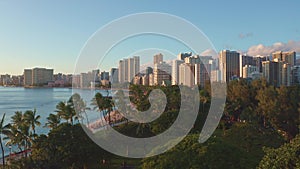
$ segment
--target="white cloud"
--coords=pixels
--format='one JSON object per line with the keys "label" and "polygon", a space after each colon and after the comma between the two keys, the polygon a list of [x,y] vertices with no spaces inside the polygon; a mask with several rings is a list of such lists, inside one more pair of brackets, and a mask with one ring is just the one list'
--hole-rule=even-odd
{"label": "white cloud", "polygon": [[255,45],[250,47],[247,52],[248,55],[256,56],[259,55],[264,55],[262,56],[270,55],[274,52],[279,51],[296,51],[296,53],[300,53],[300,41],[292,41],[292,40],[286,43],[281,42],[277,42],[270,46],[265,46],[262,44]]}
{"label": "white cloud", "polygon": [[204,56],[212,56],[213,58],[218,57],[218,55],[216,51],[212,49],[208,49],[204,51],[199,55]]}

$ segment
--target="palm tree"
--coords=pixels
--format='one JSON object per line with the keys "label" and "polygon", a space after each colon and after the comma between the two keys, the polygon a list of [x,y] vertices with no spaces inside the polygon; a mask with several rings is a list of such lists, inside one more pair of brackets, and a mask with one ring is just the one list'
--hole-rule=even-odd
{"label": "palm tree", "polygon": [[35,137],[35,131],[36,133],[35,129],[36,125],[39,126],[41,125],[40,120],[39,122],[40,116],[41,115],[36,115],[36,109],[34,109],[34,111],[29,110],[24,113],[24,117],[25,121],[31,128],[33,132],[33,136]]}
{"label": "palm tree", "polygon": [[60,117],[57,115],[51,113],[47,118],[47,123],[44,125],[52,129],[57,127],[59,125],[60,121]]}
{"label": "palm tree", "polygon": [[3,139],[8,139],[8,142],[7,140],[6,145],[17,145],[20,151],[23,151],[21,144],[22,140],[20,131],[15,127],[17,126],[11,125],[9,127],[9,132],[5,135],[8,136]]}
{"label": "palm tree", "polygon": [[[32,139],[31,138],[30,129],[30,125],[25,121],[25,117],[23,113],[19,111],[18,111],[16,112],[15,113],[13,117],[12,115],[12,123],[9,127],[9,132],[6,133],[7,137],[4,139],[9,139],[9,141],[5,144],[10,145],[17,145],[21,152],[22,150],[22,146],[25,150],[28,149],[30,147]],[[25,156],[27,156],[27,154],[25,151]]]}
{"label": "palm tree", "polygon": [[96,109],[101,112],[102,112],[103,117],[107,115],[108,113],[108,119],[110,125],[111,123],[111,116],[110,118],[111,113],[110,113],[113,109],[114,105],[112,100],[107,96],[108,97],[103,97],[101,93],[96,93],[96,94],[92,101],[91,105],[95,106],[94,107],[94,109]]}
{"label": "palm tree", "polygon": [[86,110],[90,110],[89,106],[88,108],[87,106],[83,99],[81,97],[78,93],[74,93],[76,94],[73,94],[71,98],[69,98],[73,100],[69,100],[69,102],[73,107],[79,119],[80,118],[82,121],[83,117],[84,116],[80,115],[84,113],[86,118],[87,124],[88,126],[89,124],[89,122]]}
{"label": "palm tree", "polygon": [[80,106],[81,104],[80,108],[81,106],[81,110],[85,115],[87,123],[87,125],[89,125],[89,121],[88,116],[86,110],[92,110],[88,107],[87,107],[86,103],[82,100]]}
{"label": "palm tree", "polygon": [[66,110],[66,106],[65,102],[61,102],[63,101],[59,102],[56,106],[56,108],[55,112],[57,112],[57,115],[62,118],[66,120],[67,120],[68,123],[69,118],[67,116]]}
{"label": "palm tree", "polygon": [[96,110],[100,111],[104,110],[104,109],[103,105],[104,99],[101,93],[96,93],[94,99],[93,97],[91,105],[94,106],[94,110],[98,109]]}
{"label": "palm tree", "polygon": [[105,111],[104,102],[104,98],[101,93],[96,93],[94,99],[93,97],[91,105],[94,106],[93,109],[99,111],[102,115],[103,118],[104,116],[104,109]]}
{"label": "palm tree", "polygon": [[113,101],[109,98],[107,96],[105,99],[104,106],[106,109],[106,116],[108,113],[108,119],[110,126],[111,124],[111,113],[113,109],[114,105]]}
{"label": "palm tree", "polygon": [[0,146],[1,144],[2,158],[3,168],[5,168],[5,164],[4,151],[2,140],[2,134],[7,134],[8,132],[9,124],[5,125],[4,126],[5,113],[4,113],[0,123],[0,143],[1,141]]}
{"label": "palm tree", "polygon": [[[118,110],[122,115],[123,113],[123,117],[126,114],[128,114],[130,109],[128,104],[126,103],[126,99],[124,93],[120,90],[118,90],[114,95],[116,96],[114,97],[118,99],[114,100],[116,101],[116,105]],[[127,125],[129,121],[128,119],[124,117],[123,119],[125,119],[126,123]]]}
{"label": "palm tree", "polygon": [[83,116],[81,115],[80,104],[81,98],[79,94],[76,93],[72,95],[69,99],[66,104],[67,104],[67,109],[72,117],[72,119],[70,119],[72,124],[73,124],[73,118],[79,122],[79,119],[83,120]]}
{"label": "palm tree", "polygon": [[74,110],[70,104],[66,104],[65,102],[59,102],[56,107],[57,110],[56,111],[58,114],[58,116],[64,119],[68,122],[69,122],[69,119],[72,126],[73,124],[73,118],[76,114]]}
{"label": "palm tree", "polygon": [[[30,125],[26,124],[24,120],[24,125],[22,125],[18,127],[19,131],[18,133],[20,134],[20,139],[21,139],[19,144],[24,147],[24,150],[26,150],[30,148],[32,143],[31,135],[29,131],[30,131]],[[27,157],[27,151],[25,151],[25,157]]]}
{"label": "palm tree", "polygon": [[23,113],[20,111],[16,111],[14,115],[10,118],[12,118],[12,123],[17,126],[19,126],[23,125],[24,121],[23,117]]}

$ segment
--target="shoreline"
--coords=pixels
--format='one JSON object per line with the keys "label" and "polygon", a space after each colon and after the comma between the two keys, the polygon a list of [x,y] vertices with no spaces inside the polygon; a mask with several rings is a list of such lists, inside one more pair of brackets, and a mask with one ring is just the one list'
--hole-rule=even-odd
{"label": "shoreline", "polygon": [[40,86],[0,86],[0,88],[15,88],[32,89],[68,89],[73,90],[71,89],[80,90],[95,90],[112,91],[116,91],[120,90],[124,91],[128,91],[128,89],[114,88],[104,88],[100,87],[90,88],[81,88],[73,87],[75,88],[71,87],[56,87]]}
{"label": "shoreline", "polygon": [[58,87],[60,86],[55,87],[41,86],[14,86],[16,85],[6,86],[0,85],[1,88],[17,88],[32,89],[49,89],[54,88],[69,89],[75,89],[90,90],[112,90],[112,88],[104,88],[100,87],[90,88],[81,88],[69,86],[63,87]]}

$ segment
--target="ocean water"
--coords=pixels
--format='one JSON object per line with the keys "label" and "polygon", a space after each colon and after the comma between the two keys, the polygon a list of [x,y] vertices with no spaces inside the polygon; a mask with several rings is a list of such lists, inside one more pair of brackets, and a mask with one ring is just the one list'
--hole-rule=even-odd
{"label": "ocean water", "polygon": [[[36,109],[38,115],[42,116],[40,117],[41,126],[36,127],[36,132],[39,134],[48,134],[49,129],[44,126],[47,120],[46,119],[50,113],[55,113],[56,105],[61,101],[67,101],[71,97],[73,93],[79,93],[86,103],[92,110],[88,111],[87,112],[90,123],[94,121],[101,117],[100,113],[94,110],[90,104],[92,99],[97,92],[99,92],[105,96],[107,95],[111,95],[110,91],[104,90],[86,90],[82,89],[60,88],[33,88],[11,87],[0,87],[0,115],[2,119],[3,114],[6,113],[5,124],[9,123],[11,120],[11,116],[13,116],[16,111],[20,111],[24,112],[27,110],[31,110]],[[7,146],[5,149],[6,153],[5,154],[9,153]],[[5,145],[6,140],[4,140]],[[85,118],[83,121],[85,122]]]}

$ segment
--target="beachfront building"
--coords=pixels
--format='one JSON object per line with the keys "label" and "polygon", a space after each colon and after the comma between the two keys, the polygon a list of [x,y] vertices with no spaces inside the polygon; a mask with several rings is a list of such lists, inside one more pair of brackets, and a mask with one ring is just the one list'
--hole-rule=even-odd
{"label": "beachfront building", "polygon": [[50,82],[53,81],[53,69],[39,68],[35,68],[31,69],[24,69],[24,86],[40,86],[47,85],[49,81]]}
{"label": "beachfront building", "polygon": [[127,58],[119,61],[118,74],[119,83],[131,82],[135,79],[132,79],[139,73],[140,69],[140,60],[139,56],[135,56],[131,58]]}

